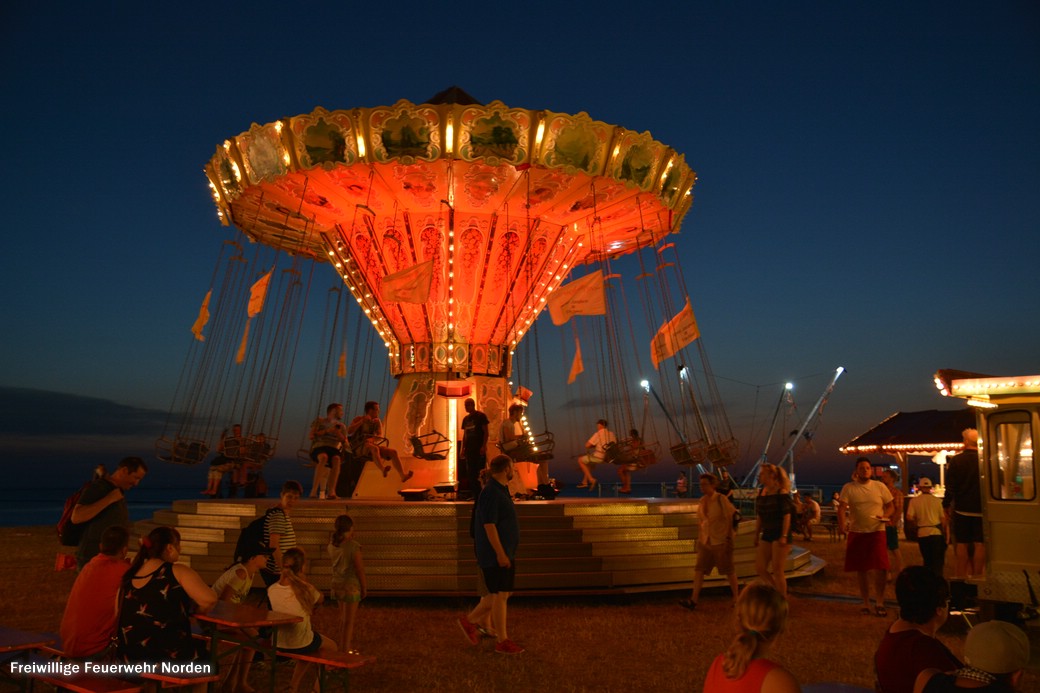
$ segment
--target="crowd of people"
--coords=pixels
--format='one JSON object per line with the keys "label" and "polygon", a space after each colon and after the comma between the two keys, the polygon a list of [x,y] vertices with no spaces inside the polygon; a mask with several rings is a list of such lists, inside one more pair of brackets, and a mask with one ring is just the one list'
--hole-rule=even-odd
{"label": "crowd of people", "polygon": [[[262,541],[238,547],[234,561],[210,587],[190,566],[179,563],[181,539],[178,529],[161,525],[142,538],[132,563],[129,559],[129,524],[125,494],[142,480],[148,469],[140,458],[125,458],[111,475],[102,476],[85,490],[73,511],[73,522],[87,524],[77,556],[80,572],[70,593],[60,630],[63,650],[68,658],[112,658],[124,661],[191,661],[208,656],[191,632],[191,615],[208,612],[220,601],[246,603],[258,573],[266,589],[266,602],[273,610],[300,616],[299,622],[279,627],[279,649],[306,654],[323,648],[353,651],[354,622],[367,589],[362,553],[350,515],[337,516],[325,551],[333,574],[328,597],[337,605],[337,639],[315,632],[311,616],[326,597],[307,580],[308,560],[297,539],[291,515],[304,490],[296,480],[284,483],[277,504],[263,515]],[[986,691],[1013,691],[1029,658],[1029,641],[1019,627],[999,621],[981,624],[969,631],[962,662],[935,636],[950,614],[952,590],[943,573],[946,540],[957,539],[955,581],[982,570],[975,560],[983,551],[971,485],[961,475],[978,466],[972,431],[965,431],[966,450],[951,471],[958,486],[946,502],[932,496],[930,479],[919,480],[918,493],[907,505],[904,515],[915,524],[923,564],[901,567],[897,532],[904,501],[895,476],[887,472],[877,482],[869,458],[858,458],[851,480],[836,495],[838,524],[846,538],[845,570],[856,574],[864,616],[887,617],[885,594],[890,569],[899,610],[875,652],[876,689],[881,693],[932,693],[970,688]],[[755,499],[755,580],[740,590],[733,558],[739,514],[731,499],[733,483],[728,475],[700,474],[699,529],[692,592],[680,605],[696,611],[705,576],[714,570],[725,577],[731,594],[736,632],[727,649],[713,661],[704,684],[704,691],[780,692],[801,690],[794,676],[768,656],[788,621],[785,565],[795,529],[810,537],[811,527],[821,518],[818,503],[793,491],[786,471],[778,465],[762,464]],[[469,644],[476,645],[483,636],[495,639],[495,653],[514,655],[525,651],[508,634],[507,602],[515,586],[520,530],[510,486],[515,474],[514,459],[502,453],[487,460],[488,420],[467,400],[462,449],[475,497],[471,528],[478,571],[479,603],[456,621]],[[360,430],[372,460],[388,462],[406,479],[395,453],[370,440],[380,434],[377,405],[346,427],[339,421],[343,409],[336,404],[311,429],[319,455],[330,461],[334,451],[316,443],[350,439]],[[227,691],[252,693],[249,678],[254,652],[244,648],[230,656],[222,674]],[[314,665],[298,661],[290,687],[297,692]],[[589,444],[589,457],[610,440],[605,420]]]}
{"label": "crowd of people", "polygon": [[[98,480],[84,492],[73,516],[87,525],[77,555],[84,558],[68,598],[60,627],[61,648],[65,657],[75,660],[184,663],[205,660],[208,654],[203,641],[193,636],[191,621],[193,615],[207,613],[221,600],[234,604],[250,603],[301,617],[299,622],[277,627],[280,651],[307,653],[323,648],[338,650],[337,641],[313,631],[310,617],[325,596],[307,581],[307,558],[298,544],[290,514],[303,492],[298,481],[287,481],[281,489],[279,503],[263,515],[263,540],[237,547],[233,563],[210,585],[192,568],[181,562],[181,534],[175,527],[158,526],[140,539],[133,561],[128,559],[130,533],[124,492],[138,483],[147,470],[140,458],[125,458],[113,473]],[[360,545],[353,537],[353,522],[348,514],[337,517],[326,548],[332,571],[330,597],[338,607],[339,641],[345,643],[344,651],[351,651],[357,606],[368,593]],[[249,681],[254,652],[246,647],[232,653],[220,670],[224,689],[233,693],[254,693]],[[293,671],[291,686],[294,693],[316,665],[300,660]],[[255,576],[259,575],[267,591],[258,598],[253,592]]]}

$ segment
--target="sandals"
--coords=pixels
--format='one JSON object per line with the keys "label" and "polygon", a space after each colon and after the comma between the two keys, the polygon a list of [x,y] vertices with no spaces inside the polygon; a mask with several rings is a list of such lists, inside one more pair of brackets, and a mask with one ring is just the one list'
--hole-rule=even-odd
{"label": "sandals", "polygon": [[382,474],[384,478],[386,478],[391,470],[391,466],[387,465],[382,468]]}
{"label": "sandals", "polygon": [[583,482],[583,483],[577,485],[576,488],[580,488],[582,489],[589,488],[589,486],[587,483]]}
{"label": "sandals", "polygon": [[402,477],[401,482],[404,483],[410,480],[414,475],[414,471],[410,470]]}
{"label": "sandals", "polygon": [[860,608],[860,614],[865,616],[869,616],[873,613],[870,607],[866,606],[864,606]]}
{"label": "sandals", "polygon": [[873,612],[875,616],[885,618],[883,617],[887,617],[888,613],[886,607],[882,605],[876,605]]}
{"label": "sandals", "polygon": [[696,603],[691,599],[682,599],[677,603],[684,608],[693,611],[696,607]]}

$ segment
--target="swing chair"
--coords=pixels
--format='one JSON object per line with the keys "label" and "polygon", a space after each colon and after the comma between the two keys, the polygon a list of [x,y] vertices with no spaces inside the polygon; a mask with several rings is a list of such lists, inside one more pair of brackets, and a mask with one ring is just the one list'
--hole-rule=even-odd
{"label": "swing chair", "polygon": [[[318,418],[324,417],[329,402],[342,403],[348,422],[366,399],[358,393],[366,392],[375,385],[370,375],[379,370],[372,363],[375,354],[373,332],[367,328],[362,310],[352,308],[354,301],[349,300],[344,287],[340,283],[327,290],[320,344],[324,345],[324,358],[316,360],[309,400]],[[350,498],[353,494],[365,464],[371,458],[356,451],[362,446],[359,440],[348,440],[348,445],[340,450],[340,470],[335,489],[327,489],[333,497]],[[297,458],[304,468],[316,470],[312,492],[323,484],[322,471],[327,477],[330,468],[318,469],[312,453],[309,425],[303,432]],[[387,384],[384,380],[380,385],[380,397],[386,397]],[[388,444],[386,437],[373,441],[380,446]],[[351,327],[351,312],[357,313]]]}
{"label": "swing chair", "polygon": [[[669,452],[676,465],[696,467],[701,473],[732,465],[740,455],[739,443],[733,435],[702,338],[697,327],[674,243],[665,243],[654,251],[654,272],[646,272],[644,255],[650,252],[650,247],[637,251],[643,279],[654,279],[664,313],[659,319],[654,308],[657,304],[645,299],[648,330],[654,335],[651,346],[658,370],[658,384],[661,392],[644,385],[652,393],[668,419],[677,439],[669,445]],[[676,359],[675,378],[665,377],[669,370],[660,366],[672,358]],[[680,311],[677,306],[676,295],[683,299],[684,304]],[[701,368],[695,370],[687,364],[698,361]],[[645,295],[649,295],[650,287],[645,286]],[[688,355],[694,349],[696,357]]]}
{"label": "swing chair", "polygon": [[[223,244],[198,316],[192,329],[194,335],[164,428],[155,445],[157,458],[167,463],[198,466],[216,449],[232,467],[232,486],[259,483],[262,468],[277,450],[287,391],[306,305],[307,290],[315,263],[299,253],[291,255],[256,243],[252,257],[247,259],[240,241],[231,239]],[[241,425],[242,435],[234,441],[232,450],[220,450],[233,425]]]}

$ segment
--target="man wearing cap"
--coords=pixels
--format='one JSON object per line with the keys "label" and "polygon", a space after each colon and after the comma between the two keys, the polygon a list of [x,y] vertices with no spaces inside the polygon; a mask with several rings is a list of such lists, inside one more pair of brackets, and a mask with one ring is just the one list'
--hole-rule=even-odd
{"label": "man wearing cap", "polygon": [[594,489],[597,482],[591,472],[591,467],[606,460],[607,452],[607,446],[617,442],[616,436],[608,428],[608,422],[604,419],[598,419],[597,424],[597,431],[590,437],[585,446],[588,453],[578,458],[578,462],[583,474],[583,482],[576,487]]}
{"label": "man wearing cap", "polygon": [[923,476],[918,485],[919,495],[912,499],[907,509],[907,520],[917,525],[917,541],[924,566],[942,578],[945,559],[947,527],[947,519],[940,500],[932,495],[933,482],[928,478]]}
{"label": "man wearing cap", "polygon": [[940,693],[967,690],[980,693],[1003,693],[1017,690],[1030,657],[1030,646],[1028,638],[1022,630],[1012,624],[1000,621],[989,621],[975,626],[967,635],[964,652],[965,667],[948,673],[943,673],[936,669],[927,669],[918,674],[913,693]]}

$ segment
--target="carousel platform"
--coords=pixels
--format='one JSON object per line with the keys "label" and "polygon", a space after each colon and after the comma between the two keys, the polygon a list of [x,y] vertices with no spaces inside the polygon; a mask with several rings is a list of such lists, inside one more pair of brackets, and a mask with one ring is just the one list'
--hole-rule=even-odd
{"label": "carousel platform", "polygon": [[[554,501],[525,501],[516,503],[521,531],[515,595],[561,595],[627,593],[689,589],[692,582],[698,524],[696,499],[558,499]],[[355,537],[362,545],[370,596],[471,595],[476,591],[476,564],[469,530],[472,502],[438,501],[300,501],[291,513],[299,544],[310,559],[309,576],[318,589],[328,589],[332,572],[325,551],[335,516],[347,511],[355,521]],[[151,520],[138,521],[134,531],[141,534],[160,524],[178,527],[182,537],[182,559],[211,583],[231,564],[233,549],[242,528],[276,501],[269,499],[176,501],[171,509],[156,512]],[[741,583],[754,578],[753,520],[745,520],[738,533],[735,560]],[[785,571],[789,579],[817,573],[825,563],[797,546],[790,553]],[[724,579],[714,573],[706,578],[705,586],[724,584]]]}

